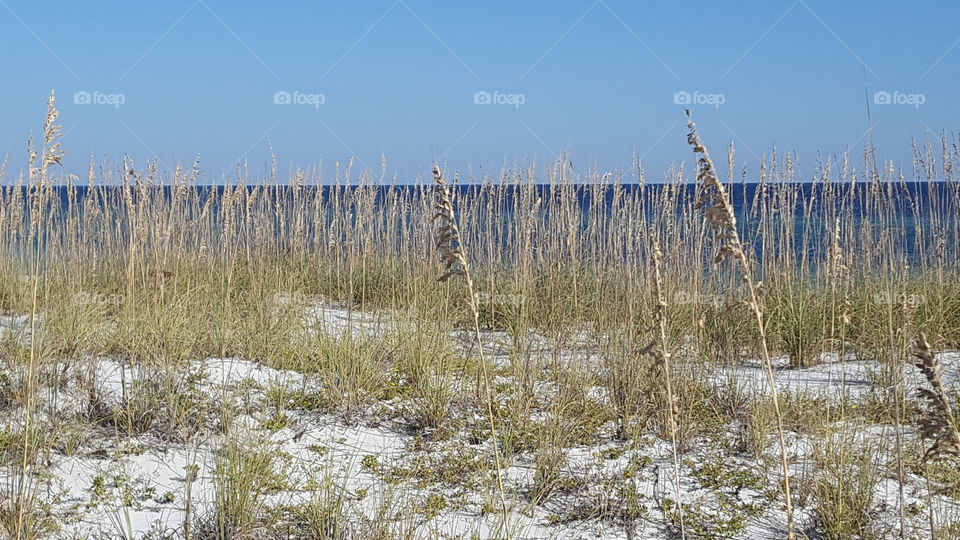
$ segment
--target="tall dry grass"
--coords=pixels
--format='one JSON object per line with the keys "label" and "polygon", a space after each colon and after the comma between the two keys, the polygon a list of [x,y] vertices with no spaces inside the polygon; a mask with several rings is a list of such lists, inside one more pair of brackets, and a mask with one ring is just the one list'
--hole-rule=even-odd
{"label": "tall dry grass", "polygon": [[[147,432],[177,445],[230,438],[236,410],[195,397],[184,373],[195,359],[235,356],[313,376],[327,391],[282,396],[277,401],[337,414],[353,425],[375,404],[397,399],[410,428],[426,438],[464,433],[487,444],[500,512],[506,515],[525,488],[511,485],[504,471],[528,458],[537,471],[532,504],[539,507],[570,494],[566,455],[575,445],[636,444],[650,436],[670,443],[681,535],[703,528],[703,517],[686,511],[680,486],[692,471],[686,459],[721,438],[728,452],[779,466],[779,494],[792,532],[795,505],[813,509],[836,538],[867,526],[842,510],[843,496],[850,472],[872,462],[851,450],[855,436],[820,461],[830,474],[805,474],[817,461],[789,452],[791,441],[823,431],[865,433],[870,423],[893,426],[899,484],[931,446],[948,451],[956,441],[955,397],[937,375],[934,351],[960,347],[960,186],[956,174],[960,151],[948,136],[917,144],[912,171],[874,162],[871,149],[858,164],[850,155],[822,161],[811,178],[798,177],[796,156],[770,152],[757,172],[743,175],[731,147],[725,182],[707,157],[692,172],[677,166],[654,184],[639,163],[627,173],[573,172],[567,160],[526,166],[448,186],[442,174],[413,185],[393,184],[387,171],[357,171],[352,162],[337,165],[332,178],[311,169],[253,179],[242,166],[227,186],[204,186],[201,161],[164,172],[157,164],[90,164],[85,183],[58,169],[57,112],[51,96],[41,149],[31,150],[28,170],[0,188],[0,307],[6,315],[29,315],[24,325],[11,325],[0,345],[10,385],[0,385],[0,404],[21,414],[5,417],[1,464],[10,471],[0,523],[12,538],[39,538],[46,526],[36,465],[73,447],[67,435],[89,425],[127,439]],[[867,399],[842,385],[836,400],[814,401],[817,415],[811,415],[805,397],[779,393],[782,374],[824,363],[844,381],[847,362],[875,362]],[[380,310],[398,321],[387,336],[327,336],[305,341],[302,311],[319,302],[346,305],[352,314]],[[223,530],[262,531],[263,496],[232,501],[225,491],[213,513]],[[59,419],[45,412],[66,385],[67,373],[79,375],[88,390],[83,418]],[[106,404],[96,392],[96,360],[122,358],[125,394],[120,404]],[[759,359],[770,393],[760,396],[741,390],[738,369]],[[912,352],[925,378],[923,411],[902,375]],[[638,503],[625,492],[612,507],[624,524],[639,520]],[[225,456],[219,485],[256,485],[257,478],[229,476],[242,468]],[[925,442],[906,438],[908,426],[930,424]],[[494,333],[507,337],[508,347],[495,352],[487,339]],[[472,336],[469,348],[452,342],[459,330]],[[705,157],[705,150],[691,126],[690,144]],[[450,282],[436,283],[438,260]]]}

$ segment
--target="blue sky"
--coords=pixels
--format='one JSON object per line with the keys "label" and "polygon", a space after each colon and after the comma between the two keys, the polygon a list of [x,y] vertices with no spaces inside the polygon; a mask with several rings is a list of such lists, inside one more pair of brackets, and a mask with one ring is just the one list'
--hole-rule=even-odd
{"label": "blue sky", "polygon": [[351,158],[376,170],[384,153],[390,172],[407,181],[439,159],[456,169],[495,174],[503,166],[550,160],[568,150],[576,168],[630,169],[633,155],[641,156],[650,181],[657,181],[671,164],[692,158],[684,142],[683,101],[690,101],[703,136],[719,157],[728,143],[735,142],[741,164],[752,170],[771,147],[799,152],[801,171],[811,173],[819,155],[834,156],[849,148],[859,157],[867,129],[865,82],[869,86],[875,138],[881,156],[908,164],[911,140],[925,132],[956,131],[959,108],[956,92],[960,62],[960,3],[811,0],[645,2],[637,0],[503,1],[376,0],[263,2],[216,0],[118,1],[0,0],[0,62],[2,66],[0,151],[10,152],[13,172],[23,167],[27,135],[40,130],[47,92],[55,88],[61,108],[67,171],[84,176],[89,157],[116,162],[128,156],[140,164],[156,157],[167,167],[200,154],[206,179],[217,179],[243,159],[255,173],[268,167],[270,143],[281,167],[321,165],[326,172]]}

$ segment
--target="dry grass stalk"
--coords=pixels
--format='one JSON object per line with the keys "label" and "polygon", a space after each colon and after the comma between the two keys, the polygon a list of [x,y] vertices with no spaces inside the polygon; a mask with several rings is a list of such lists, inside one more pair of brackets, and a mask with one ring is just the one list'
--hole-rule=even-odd
{"label": "dry grass stalk", "polygon": [[924,461],[935,460],[949,456],[960,457],[960,436],[953,411],[948,401],[947,394],[941,379],[942,365],[936,357],[924,333],[916,339],[913,365],[920,370],[932,388],[917,388],[918,397],[923,407],[923,415],[920,421],[920,433],[923,438],[934,442],[925,454]]}
{"label": "dry grass stalk", "polygon": [[453,276],[462,276],[466,286],[474,324],[474,334],[479,355],[485,393],[489,427],[493,445],[498,491],[505,528],[508,515],[503,479],[503,465],[501,460],[493,406],[493,396],[483,347],[479,321],[480,317],[478,301],[471,276],[465,250],[462,246],[449,186],[443,176],[439,166],[434,166],[433,171],[435,183],[434,220],[436,227],[436,245],[439,250],[441,259],[444,265],[444,273],[437,279],[443,283]]}
{"label": "dry grass stalk", "polygon": [[460,243],[460,235],[456,220],[449,186],[443,177],[439,167],[435,166],[433,170],[435,185],[434,189],[435,197],[434,209],[435,209],[434,221],[436,228],[436,245],[440,252],[441,261],[444,265],[444,273],[437,279],[443,283],[453,276],[463,276],[472,293],[473,284],[469,272],[465,253]]}
{"label": "dry grass stalk", "polygon": [[682,539],[686,539],[686,530],[684,520],[684,509],[680,493],[680,465],[678,451],[678,427],[675,408],[676,400],[673,390],[671,356],[667,343],[666,314],[667,304],[661,271],[662,255],[658,239],[654,238],[652,248],[653,252],[654,284],[655,289],[654,320],[658,328],[659,349],[653,349],[654,358],[660,365],[663,371],[667,396],[674,470],[674,486]]}
{"label": "dry grass stalk", "polygon": [[776,382],[766,335],[766,326],[761,299],[760,284],[754,280],[751,265],[743,249],[739,234],[736,227],[736,217],[726,189],[717,176],[714,165],[705,146],[701,141],[689,110],[687,110],[689,134],[688,143],[699,156],[697,166],[697,180],[700,193],[696,207],[703,211],[710,225],[717,233],[720,247],[714,261],[718,264],[731,257],[741,268],[744,283],[748,290],[747,304],[754,316],[758,331],[762,350],[762,360],[770,389],[775,412],[780,450],[788,539],[793,540],[794,536],[793,510],[790,487],[789,469],[786,444]]}
{"label": "dry grass stalk", "polygon": [[[60,127],[56,122],[60,112],[56,109],[55,94],[53,90],[48,98],[47,111],[43,130],[43,141],[38,167],[34,167],[37,157],[31,143],[29,153],[31,198],[30,235],[35,247],[31,252],[30,276],[31,286],[31,307],[29,321],[31,336],[36,336],[40,309],[39,301],[42,260],[44,253],[43,228],[45,221],[44,210],[47,204],[50,186],[49,166],[59,164],[64,153],[59,143]],[[27,538],[34,534],[31,522],[36,486],[30,466],[31,444],[40,445],[41,441],[34,439],[34,432],[39,440],[40,435],[33,424],[33,416],[36,408],[38,351],[35,339],[30,339],[26,379],[26,396],[22,442],[22,459],[13,476],[17,515],[14,533],[15,538]]]}

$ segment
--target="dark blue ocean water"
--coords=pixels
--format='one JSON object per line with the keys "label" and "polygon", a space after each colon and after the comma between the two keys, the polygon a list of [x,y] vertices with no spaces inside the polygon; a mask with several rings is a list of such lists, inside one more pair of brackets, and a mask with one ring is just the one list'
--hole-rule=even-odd
{"label": "dark blue ocean water", "polygon": [[[815,209],[830,201],[845,197],[853,203],[864,200],[871,192],[880,191],[888,201],[907,206],[913,201],[925,207],[932,200],[955,201],[960,194],[960,182],[920,182],[838,183],[808,182],[784,184],[735,183],[726,185],[733,205],[737,210],[747,209],[762,190],[772,191],[787,188],[795,190],[799,201],[816,201]],[[544,199],[563,190],[573,190],[582,208],[590,208],[597,204],[611,207],[616,196],[658,198],[663,189],[679,190],[681,198],[695,196],[698,187],[694,183],[674,184],[510,184],[503,186],[508,203],[522,191],[532,189],[536,196]],[[301,196],[311,198],[318,193],[327,200],[333,192],[349,194],[358,190],[375,190],[374,204],[378,204],[399,193],[430,193],[431,185],[388,185],[338,186],[324,185],[320,186],[303,186],[299,188]],[[54,196],[59,199],[63,208],[67,207],[70,189],[74,191],[75,201],[82,202],[91,191],[87,186],[79,185],[72,188],[53,186]],[[484,196],[491,188],[501,189],[495,184],[460,184],[453,188],[462,197]],[[219,198],[230,187],[221,185],[196,185],[190,187],[202,203],[212,196]],[[245,190],[266,189],[273,199],[293,198],[293,188],[288,185],[246,186]],[[124,188],[120,186],[99,186],[93,189],[110,198],[121,198]],[[169,199],[176,188],[169,185],[149,187],[150,191],[159,190]],[[1,188],[6,194],[18,188],[8,185]],[[136,190],[131,188],[132,197],[136,198]],[[25,193],[28,188],[20,187]]]}
{"label": "dark blue ocean water", "polygon": [[[780,220],[791,216],[798,235],[805,228],[816,227],[822,244],[823,236],[832,230],[832,218],[842,206],[844,215],[852,215],[855,223],[865,226],[876,223],[882,213],[885,227],[895,229],[905,252],[911,256],[922,243],[931,241],[924,232],[935,219],[939,231],[951,231],[946,248],[951,258],[957,258],[957,221],[960,217],[960,184],[953,182],[919,182],[829,183],[820,182],[781,184],[736,183],[728,185],[729,195],[742,231],[750,231],[761,216],[757,210],[763,202]],[[482,226],[485,219],[508,221],[516,218],[515,207],[529,213],[532,206],[537,217],[549,225],[552,211],[558,207],[550,202],[562,196],[575,201],[583,217],[582,223],[585,228],[590,220],[624,210],[654,212],[664,210],[661,202],[665,189],[674,192],[670,198],[679,208],[696,200],[698,187],[692,183],[680,184],[508,184],[501,186],[490,184],[457,185],[453,188],[457,205],[478,208],[475,225]],[[333,200],[338,200],[341,212],[355,203],[373,206],[374,210],[401,201],[415,202],[432,196],[432,185],[332,186],[303,186],[297,190],[287,185],[247,187],[248,192],[256,189],[279,209],[273,216],[277,226],[293,212],[295,195],[300,203],[313,208],[316,197],[320,196],[320,207],[330,209]],[[98,206],[123,207],[124,191],[123,186],[75,187],[55,186],[52,191],[62,218],[71,204],[78,211],[92,194]],[[220,211],[221,196],[230,188],[222,186],[190,186],[187,195],[197,210],[210,202],[209,210],[215,217]],[[171,200],[176,188],[169,185],[144,188],[152,199]],[[487,211],[490,195],[496,195],[498,204],[494,216]],[[20,187],[7,186],[2,188],[4,199],[8,199]],[[742,232],[745,241],[753,243],[759,249],[760,238]],[[137,203],[137,189],[131,189],[130,197]]]}

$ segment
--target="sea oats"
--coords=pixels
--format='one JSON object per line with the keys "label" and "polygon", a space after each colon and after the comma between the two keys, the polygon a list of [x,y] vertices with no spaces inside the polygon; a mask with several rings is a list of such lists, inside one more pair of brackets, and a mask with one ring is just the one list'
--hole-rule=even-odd
{"label": "sea oats", "polygon": [[716,175],[715,168],[707,150],[700,138],[689,110],[687,110],[689,132],[687,140],[694,152],[698,154],[697,179],[700,192],[696,207],[703,211],[709,224],[716,231],[719,248],[713,262],[719,263],[731,257],[739,266],[749,295],[746,301],[754,315],[760,340],[763,364],[765,369],[775,411],[780,449],[780,456],[785,505],[787,517],[787,535],[789,540],[794,539],[793,506],[790,487],[790,474],[782,415],[779,402],[777,386],[766,336],[766,323],[761,302],[761,284],[754,281],[751,265],[744,252],[737,228],[734,210],[725,187]]}
{"label": "sea oats", "polygon": [[931,388],[919,387],[917,392],[922,408],[922,415],[920,421],[920,433],[923,438],[932,441],[932,445],[924,455],[925,462],[950,456],[960,457],[960,435],[952,407],[941,377],[942,365],[932,349],[925,334],[921,333],[915,342],[912,363],[924,375]]}

